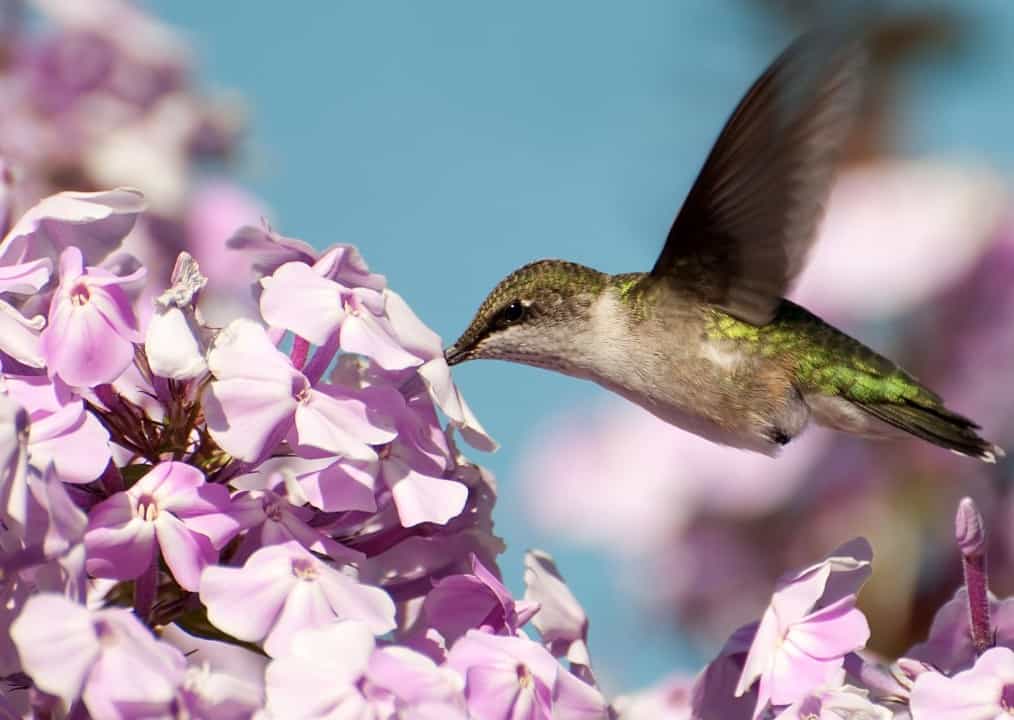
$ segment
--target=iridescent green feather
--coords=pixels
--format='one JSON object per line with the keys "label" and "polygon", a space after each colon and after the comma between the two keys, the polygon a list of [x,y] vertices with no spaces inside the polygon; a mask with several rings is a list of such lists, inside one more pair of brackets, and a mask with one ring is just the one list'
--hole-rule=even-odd
{"label": "iridescent green feather", "polygon": [[784,300],[774,319],[768,325],[756,326],[739,320],[716,309],[712,310],[707,330],[710,339],[724,339],[736,341],[766,357],[777,357],[788,363],[803,391],[814,391],[864,404],[909,403],[929,407],[939,406],[940,399],[893,363],[847,335],[837,330],[803,308]]}

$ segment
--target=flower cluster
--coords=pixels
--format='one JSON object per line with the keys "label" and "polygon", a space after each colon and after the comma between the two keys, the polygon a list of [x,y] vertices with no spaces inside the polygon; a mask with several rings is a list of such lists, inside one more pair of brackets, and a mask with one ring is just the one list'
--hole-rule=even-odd
{"label": "flower cluster", "polygon": [[964,720],[1007,717],[1014,706],[1014,598],[998,601],[989,594],[986,571],[986,539],[982,517],[973,501],[966,497],[958,506],[954,534],[965,572],[966,584],[936,613],[928,639],[911,647],[891,663],[865,649],[871,633],[865,617],[856,605],[858,591],[871,574],[871,547],[861,538],[839,547],[826,560],[779,579],[762,619],[735,631],[715,659],[695,678],[674,677],[658,688],[616,699],[615,706],[623,720],[646,720],[650,718],[752,720]]}
{"label": "flower cluster", "polygon": [[[456,435],[484,452],[495,448],[454,384],[439,339],[349,244],[319,251],[259,227],[240,228],[231,241],[258,271],[259,314],[216,329],[205,324],[198,303],[207,282],[194,258],[183,252],[146,319],[138,310],[147,270],[120,246],[144,210],[139,192],[121,189],[106,192],[65,192],[46,198],[27,212],[0,243],[0,299],[8,325],[0,337],[0,517],[4,528],[0,558],[1,622],[14,642],[0,670],[14,690],[5,697],[11,712],[66,713],[74,717],[288,717],[600,718],[607,707],[593,680],[586,644],[587,621],[547,555],[528,556],[525,600],[514,600],[499,579],[495,559],[503,545],[492,533],[493,480],[458,451]],[[541,643],[522,628],[532,621]]]}

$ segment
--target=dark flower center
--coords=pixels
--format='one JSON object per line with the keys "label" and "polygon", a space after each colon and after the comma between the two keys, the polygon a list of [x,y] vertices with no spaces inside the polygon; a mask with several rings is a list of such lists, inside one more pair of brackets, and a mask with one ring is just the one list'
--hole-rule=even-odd
{"label": "dark flower center", "polygon": [[1014,684],[1008,683],[1003,686],[1000,701],[1001,706],[1009,715],[1014,715]]}

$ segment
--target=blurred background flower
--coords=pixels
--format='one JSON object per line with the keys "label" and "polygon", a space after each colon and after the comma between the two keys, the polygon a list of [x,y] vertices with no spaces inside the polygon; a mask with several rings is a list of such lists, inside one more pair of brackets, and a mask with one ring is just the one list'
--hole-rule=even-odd
{"label": "blurred background flower", "polygon": [[[51,192],[133,185],[143,191],[151,208],[126,248],[151,267],[170,268],[179,249],[189,249],[211,280],[201,306],[213,319],[244,310],[213,295],[247,279],[219,240],[268,214],[256,197],[268,197],[286,232],[322,242],[355,242],[443,337],[456,336],[485,292],[508,270],[538,257],[564,257],[616,272],[648,267],[712,140],[743,90],[795,33],[846,4],[804,0],[718,0],[712,3],[519,2],[496,8],[464,2],[327,3],[296,12],[278,5],[156,0],[144,4],[172,28],[122,0],[0,1],[0,78],[1,236],[30,205]],[[873,648],[890,654],[924,639],[934,612],[958,587],[961,568],[950,534],[956,498],[973,495],[993,528],[1012,528],[1011,459],[990,468],[911,441],[873,443],[811,430],[776,461],[714,446],[670,427],[589,385],[528,368],[476,363],[455,374],[503,450],[487,463],[500,479],[496,531],[509,545],[501,566],[516,569],[529,545],[548,548],[593,622],[588,645],[604,686],[631,691],[675,670],[695,672],[735,628],[763,613],[775,578],[862,533],[875,547],[877,566],[859,602],[871,622]],[[1009,379],[1014,341],[1014,141],[1014,44],[1014,8],[1007,0],[847,3],[849,8],[879,16],[875,88],[807,272],[793,297],[902,364],[984,426],[987,437],[1014,450],[1014,384]],[[991,534],[992,588],[1000,597],[1014,591],[1014,532]],[[168,275],[148,284],[153,294],[168,285]],[[210,88],[195,78],[196,56]]]}

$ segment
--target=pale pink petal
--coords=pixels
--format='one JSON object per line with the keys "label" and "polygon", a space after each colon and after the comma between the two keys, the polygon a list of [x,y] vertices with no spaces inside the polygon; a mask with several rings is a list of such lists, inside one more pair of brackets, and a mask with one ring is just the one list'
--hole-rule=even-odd
{"label": "pale pink petal", "polygon": [[255,462],[282,440],[292,421],[297,405],[288,387],[268,382],[244,379],[230,379],[210,383],[204,394],[204,405],[209,433],[221,447],[235,457],[250,462]]}
{"label": "pale pink petal", "polygon": [[322,628],[334,622],[336,618],[334,610],[330,606],[316,580],[302,578],[293,584],[280,613],[263,644],[265,652],[272,657],[278,657],[288,653],[294,635],[301,630]]}
{"label": "pale pink petal", "polygon": [[382,291],[386,284],[385,276],[369,272],[368,266],[356,247],[345,244],[336,244],[323,251],[319,258],[313,264],[314,270],[323,277],[333,280],[349,288],[364,288],[375,291]]}
{"label": "pale pink petal", "polygon": [[9,355],[21,363],[30,367],[41,368],[46,364],[42,352],[39,332],[45,327],[45,318],[41,315],[28,319],[12,306],[4,300],[0,298],[0,351]]}
{"label": "pale pink petal", "polygon": [[425,522],[444,524],[461,513],[467,500],[468,490],[464,485],[455,481],[432,477],[416,472],[398,458],[392,457],[383,462],[382,472],[385,483],[391,488],[392,494],[403,527],[410,527]]}
{"label": "pale pink petal", "polygon": [[362,621],[375,635],[381,635],[395,628],[395,608],[394,603],[388,594],[380,588],[360,583],[356,580],[334,569],[324,566],[318,578],[318,584],[333,612],[340,620],[348,619]]}
{"label": "pale pink petal", "polygon": [[102,639],[102,652],[90,674],[84,694],[85,703],[93,717],[152,717],[165,716],[183,678],[186,662],[178,650],[153,638],[148,630],[128,610],[104,610],[95,614],[95,624]]}
{"label": "pale pink petal", "polygon": [[909,705],[913,720],[996,720],[1003,717],[1004,710],[999,703],[1002,692],[1002,684],[993,677],[985,676],[962,677],[963,673],[950,679],[938,672],[923,672],[916,680],[911,692]]}
{"label": "pale pink petal", "polygon": [[207,365],[199,337],[199,331],[190,317],[177,307],[170,307],[163,309],[157,309],[148,324],[145,339],[145,351],[152,372],[158,376],[178,380],[185,380],[199,377],[207,371]]}
{"label": "pale pink petal", "polygon": [[69,299],[63,300],[58,293],[54,298],[54,307],[50,314],[50,325],[43,331],[40,339],[42,352],[53,373],[58,375],[70,385],[84,387],[115,380],[133,360],[134,350],[132,343],[117,334],[93,304],[75,305]]}
{"label": "pale pink petal", "polygon": [[[842,668],[843,658],[827,661],[819,661],[806,656],[791,645],[785,645],[776,654],[770,672],[761,678],[760,696],[768,695],[773,705],[791,704],[828,683]],[[755,715],[763,709],[759,702]]]}
{"label": "pale pink petal", "polygon": [[94,265],[118,247],[133,226],[137,215],[145,209],[144,197],[136,190],[121,188],[99,192],[62,192],[44,199],[28,210],[8,233],[0,247],[0,254],[5,254],[19,247],[25,249],[30,257],[58,256],[64,248],[73,245],[82,249],[87,264]]}
{"label": "pale pink petal", "polygon": [[80,695],[87,674],[100,652],[99,642],[92,625],[91,616],[87,609],[59,595],[46,593],[29,597],[19,615],[10,626],[10,638],[17,647],[23,667],[39,688],[63,699],[68,705]]}
{"label": "pale pink petal", "polygon": [[843,657],[848,653],[864,647],[870,635],[869,626],[863,613],[854,607],[855,597],[848,597],[812,615],[805,620],[792,626],[785,640],[791,643],[810,656],[819,660],[829,660]]}
{"label": "pale pink petal", "polygon": [[782,635],[782,631],[779,627],[777,618],[772,608],[768,606],[756,630],[749,648],[735,692],[736,698],[744,695],[753,685],[756,680],[764,675],[773,664]]}
{"label": "pale pink petal", "polygon": [[[52,436],[49,440],[31,441],[30,452],[32,463],[37,467],[44,468],[53,462],[61,479],[70,483],[87,483],[96,479],[106,467],[110,459],[109,434],[93,414],[78,410],[75,422],[64,430],[62,435]],[[35,435],[37,427],[34,423],[30,432]]]}
{"label": "pale pink petal", "polygon": [[218,554],[214,549],[206,536],[191,531],[177,518],[164,511],[155,522],[156,533],[163,557],[173,576],[182,588],[196,592],[200,586],[201,574],[204,568],[216,560]]}
{"label": "pale pink petal", "polygon": [[602,695],[597,689],[579,679],[561,667],[558,671],[556,684],[553,690],[553,707],[552,716],[554,720],[600,720],[606,717],[606,704]]}
{"label": "pale pink petal", "polygon": [[208,616],[213,624],[237,638],[253,642],[261,641],[271,630],[293,585],[299,580],[292,574],[291,561],[292,551],[285,546],[271,546],[259,550],[250,557],[242,568],[210,566],[203,571],[200,584],[200,598],[208,610]]}
{"label": "pale pink petal", "polygon": [[377,507],[374,493],[376,464],[368,464],[364,467],[352,462],[340,461],[317,472],[298,477],[299,484],[307,500],[316,507],[326,512],[349,510],[375,511]]}
{"label": "pale pink petal", "polygon": [[199,469],[183,462],[170,461],[157,464],[128,491],[135,499],[145,494],[150,494],[157,500],[160,508],[175,510],[189,506],[194,496],[194,491],[205,483],[204,475]]}
{"label": "pale pink petal", "polygon": [[442,355],[425,362],[418,371],[425,383],[431,397],[471,446],[480,451],[493,452],[498,448],[498,444],[486,432],[466,402],[452,379],[450,369]]}
{"label": "pale pink petal", "polygon": [[395,432],[380,426],[372,420],[365,402],[355,397],[332,397],[322,392],[311,390],[306,401],[299,403],[295,413],[295,424],[300,445],[315,447],[352,460],[369,461],[376,459],[376,454],[369,445],[386,443],[396,436]]}
{"label": "pale pink petal", "polygon": [[348,314],[342,324],[340,334],[341,348],[347,352],[357,353],[372,358],[383,368],[389,370],[400,370],[420,365],[422,360],[401,347],[391,333],[375,315],[364,309]]}
{"label": "pale pink petal", "polygon": [[94,576],[118,579],[131,579],[137,577],[152,564],[155,557],[155,536],[152,524],[135,517],[133,504],[126,493],[117,493],[94,507],[89,514],[89,522],[85,537],[88,572]]}
{"label": "pale pink petal", "polygon": [[402,346],[415,355],[425,360],[443,357],[443,349],[440,337],[420,320],[411,308],[400,295],[392,290],[388,289],[384,292],[385,300],[385,310],[395,335]]}
{"label": "pale pink petal", "polygon": [[241,319],[232,322],[217,335],[208,356],[208,366],[217,379],[240,378],[276,383],[289,387],[292,383],[292,379],[298,375],[288,358],[274,346],[262,326],[249,320]]}
{"label": "pale pink petal", "polygon": [[558,642],[571,643],[579,640],[586,641],[588,629],[588,619],[582,607],[564,581],[551,556],[539,550],[532,550],[525,554],[524,565],[525,599],[537,603],[539,608],[533,617],[533,622],[543,640],[548,643]]}
{"label": "pale pink petal", "polygon": [[262,278],[261,284],[264,288],[260,299],[261,314],[270,326],[287,329],[316,345],[324,345],[328,339],[340,326],[345,314],[341,302],[341,287],[335,283],[324,278],[307,265],[300,262],[289,262],[278,268],[271,277]]}
{"label": "pale pink petal", "polygon": [[[100,313],[116,334],[125,339],[135,343],[140,343],[144,340],[143,335],[139,332],[137,320],[131,307],[129,299],[123,289],[116,285],[129,279],[113,276],[106,285],[99,280],[89,276],[89,286],[91,290],[91,298],[88,304],[96,311]],[[140,275],[142,281],[145,275]]]}
{"label": "pale pink petal", "polygon": [[10,292],[16,294],[28,295],[38,291],[49,281],[52,268],[52,261],[48,258],[41,259],[9,266],[0,266],[0,292]]}
{"label": "pale pink petal", "polygon": [[465,673],[466,685],[466,694],[469,710],[475,717],[485,720],[519,720],[533,718],[530,714],[533,702],[532,689],[528,687],[528,697],[522,697],[524,691],[520,684],[517,669],[509,665],[478,665],[468,668]]}

